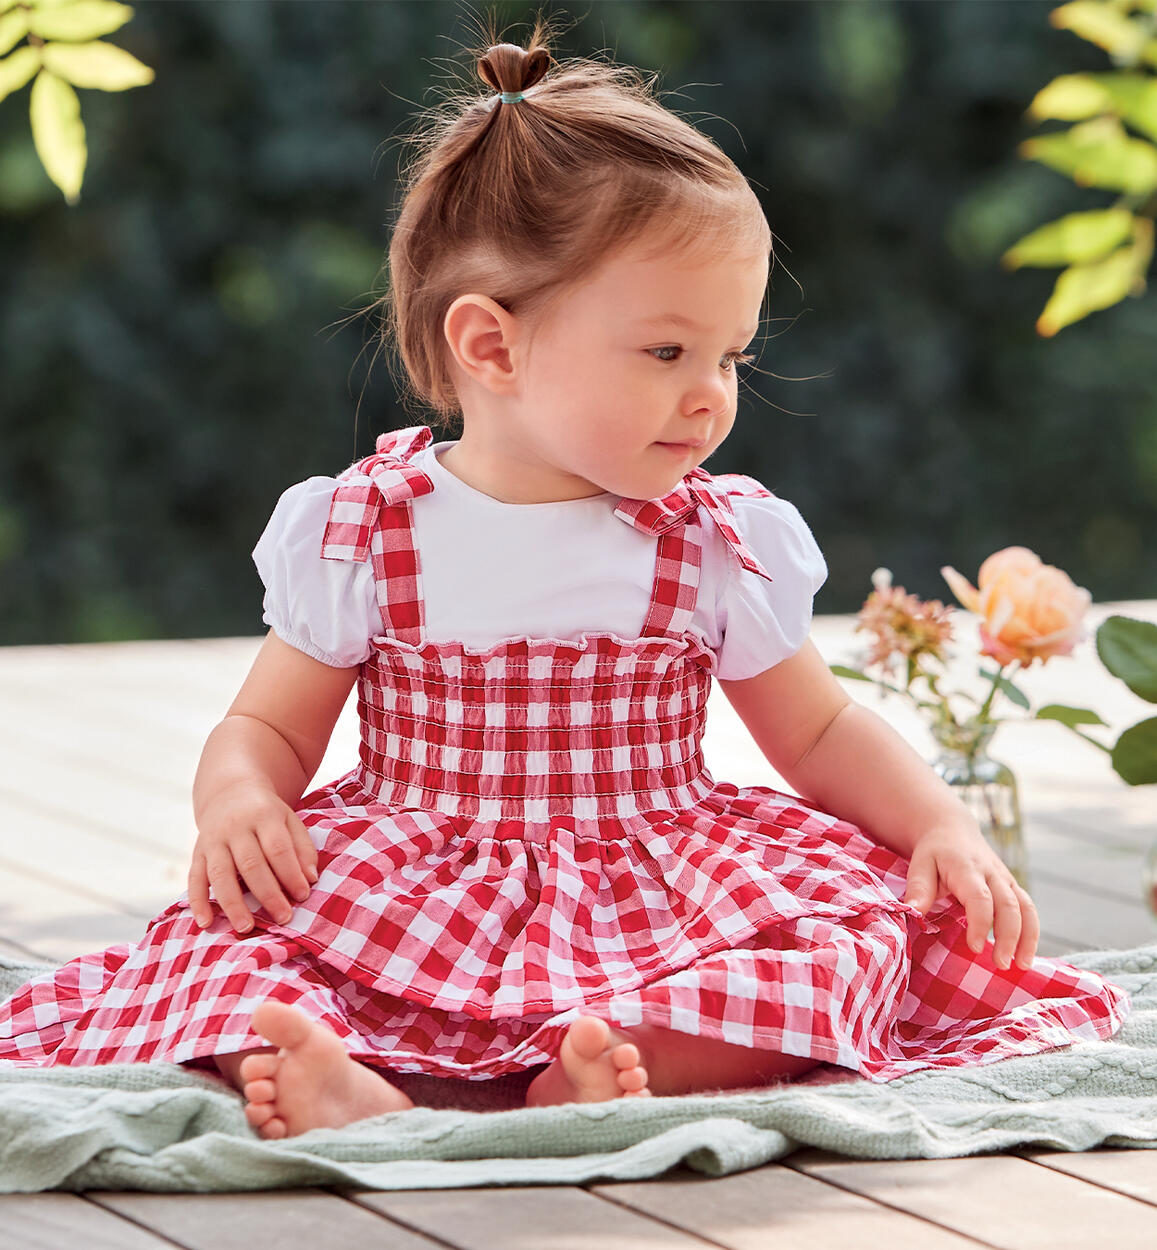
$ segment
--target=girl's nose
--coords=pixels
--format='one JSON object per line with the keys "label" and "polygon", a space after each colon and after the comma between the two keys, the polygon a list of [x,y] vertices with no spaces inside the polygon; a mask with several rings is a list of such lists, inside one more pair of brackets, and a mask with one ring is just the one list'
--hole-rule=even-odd
{"label": "girl's nose", "polygon": [[715,377],[700,379],[689,387],[685,396],[684,410],[687,415],[703,414],[715,416],[726,412],[730,401],[730,393],[725,379],[717,375]]}

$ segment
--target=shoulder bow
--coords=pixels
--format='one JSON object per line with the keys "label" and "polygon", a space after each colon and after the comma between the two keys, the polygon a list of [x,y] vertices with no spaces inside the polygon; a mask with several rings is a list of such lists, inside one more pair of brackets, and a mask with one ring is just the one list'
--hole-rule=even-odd
{"label": "shoulder bow", "polygon": [[384,433],[377,438],[375,454],[358,461],[340,475],[332,498],[329,517],[322,539],[321,557],[328,559],[364,561],[369,557],[371,540],[381,507],[401,504],[434,491],[433,479],[408,461],[432,442],[430,427],[420,426]]}
{"label": "shoulder bow", "polygon": [[701,507],[707,512],[745,569],[772,581],[771,577],[744,542],[735,525],[736,517],[728,496],[770,497],[771,493],[754,479],[738,474],[713,475],[697,466],[666,496],[648,500],[622,499],[615,510],[616,516],[644,532],[659,535],[683,523]]}

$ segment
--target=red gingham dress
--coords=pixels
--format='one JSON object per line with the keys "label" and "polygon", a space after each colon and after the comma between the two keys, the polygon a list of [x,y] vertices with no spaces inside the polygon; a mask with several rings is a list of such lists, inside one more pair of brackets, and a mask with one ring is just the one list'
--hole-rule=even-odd
{"label": "red gingham dress", "polygon": [[1039,957],[1029,971],[996,969],[989,944],[979,956],[967,949],[963,907],[946,895],[925,918],[902,901],[908,862],[858,829],[787,793],[712,780],[700,744],[716,657],[688,627],[696,601],[704,526],[716,525],[745,569],[767,577],[733,526],[729,496],[768,494],[753,478],[694,470],[664,499],[620,501],[617,515],[658,540],[651,601],[640,638],[593,632],[578,641],[523,637],[482,649],[425,641],[421,571],[409,504],[434,484],[410,459],[432,440],[427,426],[381,436],[378,452],[341,475],[322,544],[327,559],[372,560],[383,627],[359,675],[360,763],[346,776],[303,797],[298,808],[320,853],[320,880],[284,926],[258,915],[255,932],[238,938],[221,914],[202,932],[183,898],[154,919],[141,941],[87,954],[33,980],[0,1007],[0,1059],[31,1066],[149,1061],[196,1062],[263,1044],[250,1028],[251,1010],[267,997],[293,1003],[334,1030],[355,1057],[388,1070],[483,1079],[546,1063],[555,1056],[567,1025],[583,1012],[625,1027],[641,1023],[846,1066],[877,1082],[921,1069],[984,1063],[1114,1034],[1130,1009],[1125,992],[1089,971]]}

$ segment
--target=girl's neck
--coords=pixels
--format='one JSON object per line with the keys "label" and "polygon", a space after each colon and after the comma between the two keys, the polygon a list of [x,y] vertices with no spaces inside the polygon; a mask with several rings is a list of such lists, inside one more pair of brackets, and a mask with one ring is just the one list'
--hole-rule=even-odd
{"label": "girl's neck", "polygon": [[521,505],[567,502],[588,498],[600,497],[606,494],[581,479],[544,471],[546,466],[494,452],[469,440],[464,433],[463,438],[435,456],[439,465],[468,486],[502,503]]}

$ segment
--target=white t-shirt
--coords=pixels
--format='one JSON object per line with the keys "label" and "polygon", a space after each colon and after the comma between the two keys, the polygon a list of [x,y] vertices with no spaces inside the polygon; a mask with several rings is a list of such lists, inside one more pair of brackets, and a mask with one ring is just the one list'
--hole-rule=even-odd
{"label": "white t-shirt", "polygon": [[[432,478],[435,490],[412,501],[415,542],[419,553],[427,640],[434,643],[455,641],[479,650],[515,636],[577,641],[583,634],[609,632],[631,639],[641,635],[651,594],[658,540],[615,515],[619,497],[608,493],[576,500],[535,504],[507,504],[469,486],[441,465],[436,456],[454,445],[447,440],[422,449],[410,462]],[[717,656],[716,676],[726,681],[752,677],[797,652],[809,635],[813,596],[827,576],[826,563],[808,527],[794,506],[782,499],[731,496],[737,531],[773,581],[745,569],[712,520],[704,517],[699,595],[690,627]],[[317,476],[292,486],[283,493],[252,555],[266,589],[263,619],[280,638],[321,662],[338,667],[356,666],[371,654],[370,638],[383,632],[371,563],[322,559],[319,551],[337,479]]]}

